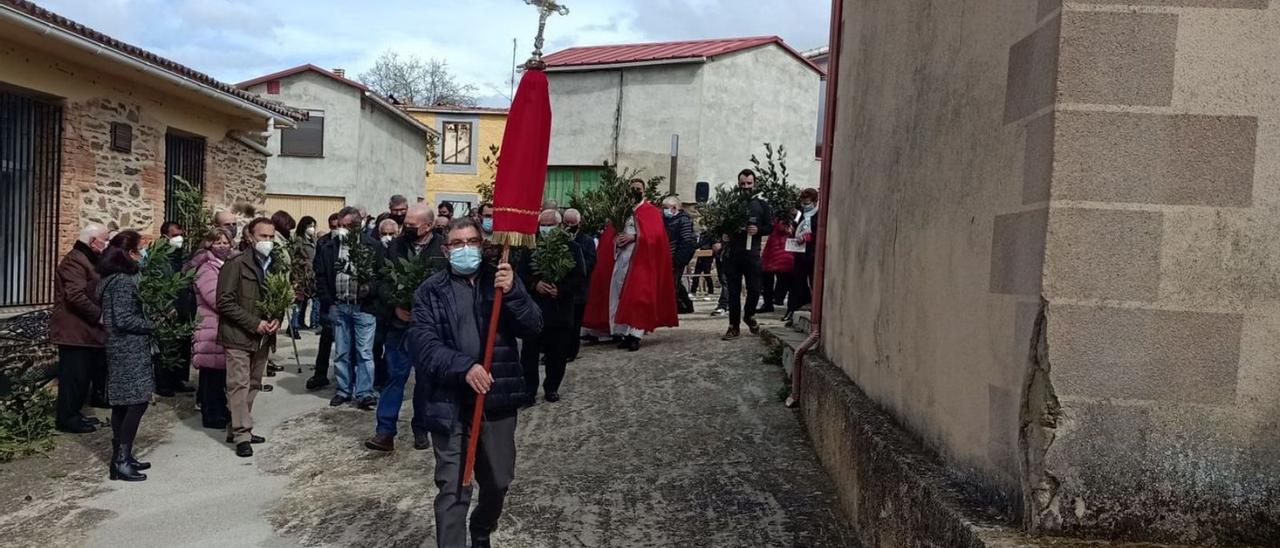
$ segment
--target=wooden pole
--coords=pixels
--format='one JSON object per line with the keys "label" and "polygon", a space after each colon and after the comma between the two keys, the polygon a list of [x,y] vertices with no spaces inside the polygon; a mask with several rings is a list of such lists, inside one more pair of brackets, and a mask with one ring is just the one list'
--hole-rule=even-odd
{"label": "wooden pole", "polygon": [[[477,394],[472,415],[462,481],[463,487],[470,487],[473,474],[486,394]],[[490,319],[482,365],[487,374],[492,370],[493,357],[504,293],[501,289],[495,288],[495,294]],[[506,264],[509,258],[510,244],[504,244],[499,265]]]}

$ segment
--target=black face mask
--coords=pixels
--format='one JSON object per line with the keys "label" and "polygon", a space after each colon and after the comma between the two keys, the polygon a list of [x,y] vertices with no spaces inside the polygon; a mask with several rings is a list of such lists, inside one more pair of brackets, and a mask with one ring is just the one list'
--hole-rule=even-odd
{"label": "black face mask", "polygon": [[400,239],[409,244],[417,243],[415,242],[419,239],[418,230],[416,227],[411,229],[406,226],[400,235]]}
{"label": "black face mask", "polygon": [[639,189],[634,189],[634,188],[630,190],[630,195],[632,199],[638,201],[644,199],[644,191]]}
{"label": "black face mask", "polygon": [[581,228],[577,225],[565,225],[565,230],[569,232],[571,234],[576,234],[579,232],[579,228]]}
{"label": "black face mask", "polygon": [[405,215],[391,215],[387,217],[395,221],[399,225],[403,226],[405,218]]}

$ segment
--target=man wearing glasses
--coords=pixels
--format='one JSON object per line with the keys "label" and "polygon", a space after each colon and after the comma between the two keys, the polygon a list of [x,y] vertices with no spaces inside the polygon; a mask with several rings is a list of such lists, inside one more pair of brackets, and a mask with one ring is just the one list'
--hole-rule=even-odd
{"label": "man wearing glasses", "polygon": [[[528,398],[516,338],[534,338],[542,331],[542,316],[507,262],[493,268],[482,261],[483,236],[475,221],[464,217],[452,221],[444,241],[449,268],[430,277],[416,291],[407,342],[411,358],[430,384],[425,416],[435,455],[435,482],[439,489],[435,501],[437,545],[443,547],[467,546],[468,529],[473,547],[490,547],[489,537],[498,522],[508,488],[515,475],[515,434],[518,408]],[[477,450],[475,478],[479,486],[479,500],[467,526],[471,490],[460,485],[475,394],[487,394]],[[504,294],[501,318],[494,344],[492,372],[485,372],[482,362],[494,296],[498,289]]]}

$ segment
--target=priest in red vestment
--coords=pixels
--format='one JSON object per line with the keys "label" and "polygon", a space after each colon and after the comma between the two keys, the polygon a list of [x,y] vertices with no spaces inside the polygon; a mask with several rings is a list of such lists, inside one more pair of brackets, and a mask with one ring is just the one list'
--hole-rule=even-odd
{"label": "priest in red vestment", "polygon": [[621,339],[619,348],[634,351],[638,350],[643,336],[661,327],[678,327],[670,250],[663,217],[659,209],[644,199],[644,181],[636,179],[630,182],[630,192],[637,206],[621,231],[611,225],[607,227],[598,244],[598,262],[591,275],[590,292],[583,325],[593,335]]}

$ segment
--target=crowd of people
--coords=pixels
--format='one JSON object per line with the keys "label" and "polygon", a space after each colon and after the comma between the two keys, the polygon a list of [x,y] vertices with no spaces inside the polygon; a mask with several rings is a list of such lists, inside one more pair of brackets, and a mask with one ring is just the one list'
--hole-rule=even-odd
{"label": "crowd of people", "polygon": [[[722,291],[715,315],[730,315],[725,340],[739,339],[741,325],[758,334],[756,315],[786,302],[788,316],[808,302],[818,192],[807,188],[793,212],[777,217],[763,198],[749,198],[749,225],[737,234],[697,234],[694,220],[674,195],[656,205],[646,200],[643,180],[629,183],[635,209],[625,224],[594,235],[582,230],[582,213],[548,201],[539,215],[539,240],[562,228],[569,233],[573,265],[561,279],[546,279],[526,253],[501,254],[492,241],[494,207],[487,203],[462,214],[450,202],[434,207],[393,195],[385,212],[375,217],[355,206],[330,214],[323,235],[312,216],[296,220],[286,211],[248,218],[226,211],[216,213],[201,242],[184,246],[184,226],[166,221],[158,235],[174,249],[167,269],[192,273],[195,281],[175,299],[172,314],[197,322],[178,368],[156,367],[153,319],[145,313],[138,291],[144,236],[130,229],[115,234],[90,223],[58,266],[51,338],[60,351],[56,427],[67,433],[90,433],[101,425],[81,411],[87,404],[111,408],[111,480],[142,481],[150,464],[134,458],[134,441],[153,393],[163,397],[194,391],[203,427],[223,430],[236,455],[248,458],[265,439],[254,433],[253,408],[257,393],[273,388],[264,380],[282,369],[269,361],[279,337],[299,338],[304,331],[318,330],[319,345],[308,391],[334,390],[329,404],[373,411],[373,434],[364,444],[372,451],[393,451],[408,379],[415,376],[410,408],[414,450],[435,450],[437,540],[441,546],[465,545],[469,531],[473,546],[486,546],[515,470],[515,426],[518,411],[535,404],[540,387],[544,402],[559,402],[568,364],[578,358],[582,344],[606,344],[637,352],[645,336],[661,328],[679,326],[678,314],[694,312],[690,289],[685,279],[698,248],[713,252],[693,265],[694,274],[707,274],[714,263]],[[467,523],[470,490],[460,485],[467,431],[477,394],[485,394],[476,472],[480,502]],[[258,308],[270,273],[286,269],[296,281],[293,312],[286,318],[265,318]],[[397,297],[390,266],[406,259],[429,261],[440,268],[416,289],[411,307]],[[494,340],[487,341],[496,291],[504,293]],[[745,169],[737,179],[740,192],[752,194],[755,175]],[[373,270],[361,272],[358,259],[372,249]],[[492,369],[482,367],[486,342],[493,345]],[[197,383],[191,387],[191,366],[197,370]]]}

